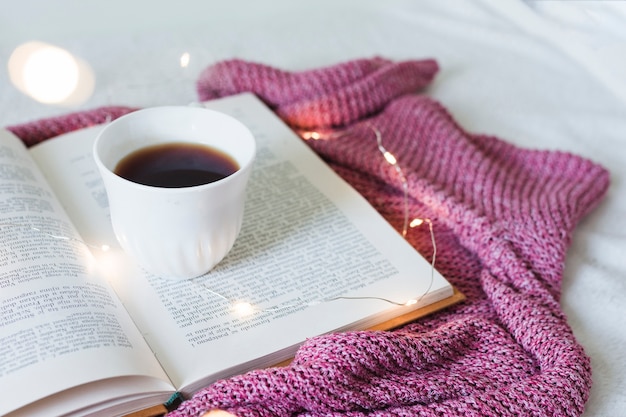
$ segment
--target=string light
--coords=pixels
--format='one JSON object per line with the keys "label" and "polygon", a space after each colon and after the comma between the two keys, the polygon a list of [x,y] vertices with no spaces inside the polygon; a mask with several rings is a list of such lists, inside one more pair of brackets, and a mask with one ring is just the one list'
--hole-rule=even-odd
{"label": "string light", "polygon": [[232,306],[232,308],[235,314],[239,317],[246,317],[252,315],[255,311],[255,307],[254,309],[253,305],[248,302],[242,301],[238,301],[240,302],[235,302]]}
{"label": "string light", "polygon": [[414,218],[409,222],[409,207],[408,182],[394,155],[389,152],[382,144],[382,134],[376,127],[369,125],[376,137],[378,149],[389,164],[393,166],[400,179],[404,196],[403,200],[404,206],[404,214],[402,234],[405,238],[409,227],[414,228],[426,223],[428,224],[433,252],[431,260],[431,274],[429,286],[426,290],[419,298],[408,300],[404,305],[412,305],[417,303],[430,292],[434,281],[434,275],[437,249],[432,222],[429,218]]}
{"label": "string light", "polygon": [[425,221],[424,219],[419,218],[415,218],[410,222],[409,226],[412,228],[422,225]]}
{"label": "string light", "polygon": [[[427,218],[414,218],[409,223],[409,208],[408,183],[404,174],[398,163],[397,158],[382,145],[382,133],[374,126],[369,126],[375,135],[378,149],[387,163],[393,167],[401,183],[403,194],[404,217],[402,231],[402,236],[406,237],[408,228],[418,227],[426,223],[428,224],[433,251],[431,261],[431,267],[430,282],[427,288],[419,297],[400,302],[377,296],[339,296],[317,300],[303,300],[299,298],[297,302],[268,308],[261,308],[242,300],[234,301],[223,295],[210,289],[204,282],[190,281],[202,286],[203,290],[222,300],[230,305],[231,311],[236,317],[243,318],[262,312],[274,312],[292,308],[297,308],[314,306],[319,304],[341,300],[376,300],[399,306],[411,306],[420,302],[430,291],[433,285],[437,250],[432,221]],[[97,246],[78,239],[47,232],[37,227],[28,224],[14,223],[0,223],[0,227],[16,227],[37,232],[54,239],[66,241],[73,241],[103,252],[108,252],[112,248],[106,244]],[[308,132],[301,132],[301,138],[319,140],[324,138],[323,134],[313,131]],[[326,136],[328,138],[337,138],[344,135],[334,133]],[[183,60],[185,53],[181,58],[181,66],[183,66]]]}
{"label": "string light", "polygon": [[321,135],[317,132],[313,131],[305,131],[307,132],[303,132],[302,135],[303,139],[308,140],[310,139],[317,140],[321,139]]}
{"label": "string light", "polygon": [[395,170],[400,179],[404,196],[403,200],[404,206],[404,215],[402,231],[402,236],[405,237],[407,233],[409,221],[408,187],[408,183],[401,168],[397,163],[396,157],[385,148],[382,143],[382,136],[379,130],[374,126],[369,125],[376,137],[378,149],[385,159]]}
{"label": "string light", "polygon": [[183,68],[187,68],[189,64],[190,60],[190,54],[187,52],[185,52],[181,55],[180,60],[180,67]]}

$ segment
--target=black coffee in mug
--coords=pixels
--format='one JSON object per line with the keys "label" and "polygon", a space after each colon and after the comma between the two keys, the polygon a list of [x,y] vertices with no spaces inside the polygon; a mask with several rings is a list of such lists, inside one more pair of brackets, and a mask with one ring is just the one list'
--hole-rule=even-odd
{"label": "black coffee in mug", "polygon": [[217,181],[231,175],[239,169],[239,165],[233,158],[221,151],[207,145],[181,142],[172,142],[148,146],[132,152],[119,161],[114,170],[115,174],[134,182],[145,185],[168,188],[180,188],[201,185]]}

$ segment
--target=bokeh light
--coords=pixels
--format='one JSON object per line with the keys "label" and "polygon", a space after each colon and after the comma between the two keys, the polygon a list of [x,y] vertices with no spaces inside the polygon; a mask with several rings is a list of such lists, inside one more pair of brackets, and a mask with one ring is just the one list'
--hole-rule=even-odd
{"label": "bokeh light", "polygon": [[95,82],[92,69],[86,63],[62,48],[42,42],[33,41],[18,46],[11,55],[8,62],[8,70],[11,81],[23,93],[42,103],[64,105],[68,106],[80,104],[86,101],[93,93]]}

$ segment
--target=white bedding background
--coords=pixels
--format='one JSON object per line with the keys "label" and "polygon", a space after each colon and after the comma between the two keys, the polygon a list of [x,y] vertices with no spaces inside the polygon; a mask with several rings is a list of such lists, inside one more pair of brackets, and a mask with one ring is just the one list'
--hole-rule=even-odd
{"label": "white bedding background", "polygon": [[[3,0],[0,23],[0,127],[105,105],[150,106],[164,104],[187,104],[195,99],[194,82],[201,69],[222,59],[237,57],[295,70],[319,67],[355,58],[379,55],[398,60],[428,57],[438,59],[442,70],[427,93],[441,101],[468,131],[497,135],[520,146],[570,151],[596,161],[610,170],[612,183],[606,200],[578,226],[566,263],[561,302],[577,337],[592,359],[594,383],[585,416],[626,416],[626,218],[626,1],[419,0],[317,0],[313,2],[274,0],[270,2],[191,0],[173,2],[140,0],[76,1]],[[90,66],[95,80],[95,91],[85,102],[70,106],[41,104],[17,89],[11,82],[7,65],[12,52],[23,42],[38,40],[64,48]],[[189,66],[181,68],[180,57],[188,52]]]}

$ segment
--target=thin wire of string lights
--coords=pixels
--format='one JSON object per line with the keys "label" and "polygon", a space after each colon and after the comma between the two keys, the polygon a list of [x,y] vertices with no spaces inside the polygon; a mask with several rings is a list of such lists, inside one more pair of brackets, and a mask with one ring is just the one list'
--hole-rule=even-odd
{"label": "thin wire of string lights", "polygon": [[[415,227],[420,225],[427,221],[426,219],[416,218],[409,223],[409,214],[408,183],[404,173],[398,163],[396,156],[384,147],[382,141],[382,135],[379,129],[370,124],[368,126],[374,134],[376,139],[376,143],[378,150],[381,154],[386,162],[394,168],[401,184],[404,196],[403,201],[403,207],[404,219],[401,232],[402,236],[406,236],[409,227]],[[304,140],[311,140],[339,139],[347,134],[344,132],[336,132],[326,135],[316,131],[303,131],[300,134]]]}
{"label": "thin wire of string lights", "polygon": [[[409,207],[408,182],[395,156],[383,146],[381,131],[372,125],[368,125],[375,135],[377,148],[386,162],[394,168],[403,190],[403,224],[401,232],[403,237],[407,237],[408,229],[428,224],[431,242],[433,250],[430,265],[430,280],[426,290],[414,298],[402,301],[393,300],[377,296],[338,296],[315,300],[301,299],[297,302],[275,307],[261,308],[245,301],[232,301],[220,294],[213,293],[225,301],[230,302],[235,312],[247,315],[270,311],[279,311],[291,308],[306,307],[339,300],[377,300],[398,306],[410,306],[419,303],[431,290],[434,280],[437,246],[432,221],[428,218],[422,218],[416,217],[409,221],[410,216]],[[345,135],[341,132],[333,133],[328,135],[315,131],[301,131],[300,136],[305,140],[314,140],[337,139]]]}
{"label": "thin wire of string lights", "polygon": [[[415,217],[410,221],[408,187],[407,180],[395,156],[383,146],[382,133],[374,126],[369,126],[375,136],[377,148],[386,162],[393,167],[403,189],[403,224],[401,232],[403,237],[407,236],[409,228],[413,228],[424,224],[428,224],[432,249],[430,280],[428,288],[416,297],[400,301],[377,296],[336,296],[322,299],[310,300],[299,297],[298,301],[271,307],[263,307],[244,301],[232,299],[214,290],[199,277],[190,281],[199,286],[216,298],[228,304],[233,314],[239,317],[246,317],[257,313],[282,311],[289,309],[307,307],[340,300],[377,300],[398,306],[409,306],[419,303],[431,290],[434,280],[437,249],[433,225],[431,219]],[[112,248],[107,244],[97,245],[76,238],[63,235],[56,232],[46,231],[46,227],[26,223],[6,222],[0,222],[0,228],[10,227],[41,234],[52,239],[80,243],[93,250],[107,252]],[[299,133],[304,140],[337,139],[343,135],[341,133],[326,135],[314,131]]]}

